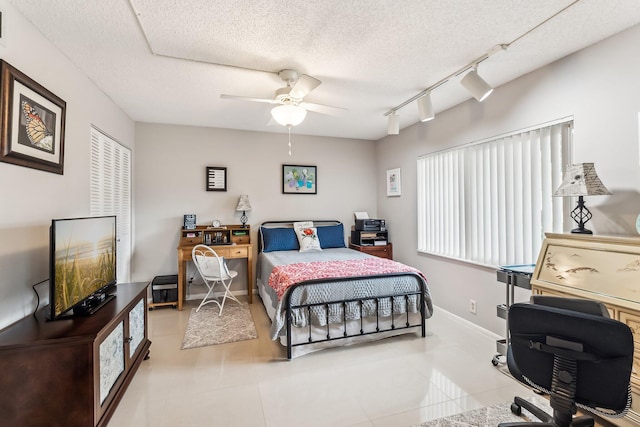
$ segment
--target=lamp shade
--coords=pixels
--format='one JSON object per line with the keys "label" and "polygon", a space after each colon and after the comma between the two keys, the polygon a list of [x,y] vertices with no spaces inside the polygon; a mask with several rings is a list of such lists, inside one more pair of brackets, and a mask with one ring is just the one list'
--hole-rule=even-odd
{"label": "lamp shade", "polygon": [[241,195],[237,206],[235,211],[250,211],[252,208],[249,201],[249,196],[247,195]]}
{"label": "lamp shade", "polygon": [[610,195],[611,193],[604,185],[599,178],[595,170],[594,163],[581,163],[568,166],[563,177],[563,181],[553,195],[556,196],[580,196],[603,195]]}
{"label": "lamp shade", "polygon": [[417,99],[417,103],[419,111],[420,121],[425,122],[431,120],[435,118],[435,112],[434,114],[431,98],[429,92],[423,96]]}
{"label": "lamp shade", "polygon": [[388,134],[391,135],[398,135],[399,133],[399,116],[394,113],[388,115]]}
{"label": "lamp shade", "polygon": [[481,102],[485,99],[492,93],[493,89],[488,83],[479,76],[476,69],[473,69],[464,76],[460,82],[463,87],[474,97],[477,101]]}
{"label": "lamp shade", "polygon": [[297,126],[305,119],[307,112],[305,108],[295,105],[281,105],[274,108],[270,111],[274,120],[283,126],[290,127]]}

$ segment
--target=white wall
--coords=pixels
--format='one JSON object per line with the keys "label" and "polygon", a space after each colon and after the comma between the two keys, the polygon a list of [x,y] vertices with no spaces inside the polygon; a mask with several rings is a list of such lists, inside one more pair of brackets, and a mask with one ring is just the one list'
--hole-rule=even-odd
{"label": "white wall", "polygon": [[[347,233],[353,223],[353,211],[368,211],[375,216],[377,195],[375,160],[375,143],[370,141],[297,135],[294,128],[291,136],[292,156],[288,156],[287,133],[264,133],[211,128],[138,123],[136,127],[136,159],[135,163],[136,197],[136,236],[133,260],[133,281],[151,280],[156,275],[177,273],[177,247],[184,214],[195,213],[198,224],[210,224],[213,219],[218,219],[224,224],[240,224],[240,214],[235,211],[240,194],[248,194],[253,209],[248,213],[252,242],[257,243],[256,232],[261,223],[268,220],[337,219],[343,222]],[[317,195],[281,194],[282,164],[317,165]],[[227,192],[206,192],[205,187],[205,166],[227,167]],[[232,267],[239,271],[240,276],[232,285],[234,290],[246,290],[246,272],[244,261],[232,261]]]}
{"label": "white wall", "polygon": [[[504,285],[496,282],[495,270],[417,253],[416,219],[416,160],[419,155],[479,140],[569,116],[574,116],[574,162],[593,162],[604,184],[613,192],[613,196],[589,197],[585,200],[595,216],[588,226],[598,234],[635,234],[635,218],[640,212],[640,183],[638,121],[640,109],[640,57],[634,53],[640,40],[640,26],[625,32],[497,88],[491,96],[481,104],[472,100],[437,115],[434,121],[417,124],[402,130],[398,136],[388,136],[377,144],[378,213],[387,220],[393,237],[395,259],[422,269],[428,277],[435,304],[494,332],[504,334],[504,321],[496,317],[496,305],[505,301]],[[385,198],[385,170],[397,167],[402,169],[402,197]],[[477,300],[478,315],[469,314],[469,299]],[[519,292],[519,298],[527,298],[526,292]]]}
{"label": "white wall", "polygon": [[[134,140],[134,123],[117,107],[5,0],[0,0],[0,9],[2,13],[2,40],[0,44],[0,57],[64,100],[66,104],[66,118],[64,164],[64,175],[59,175],[6,163],[0,163],[0,328],[5,326],[31,313],[35,309],[36,300],[32,285],[48,277],[48,229],[52,218],[87,216],[89,212],[89,158],[90,124],[96,125],[124,144],[133,148]],[[48,298],[47,283],[37,287],[43,297]]]}

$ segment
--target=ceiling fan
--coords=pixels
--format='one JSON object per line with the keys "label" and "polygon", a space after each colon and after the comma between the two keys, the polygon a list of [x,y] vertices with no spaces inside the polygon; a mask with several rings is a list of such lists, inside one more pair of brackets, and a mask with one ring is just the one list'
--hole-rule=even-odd
{"label": "ceiling fan", "polygon": [[304,97],[320,85],[321,81],[305,74],[300,74],[296,71],[291,69],[285,69],[278,72],[279,77],[286,83],[285,87],[280,88],[275,91],[274,98],[259,98],[233,95],[221,94],[221,98],[226,99],[232,99],[273,104],[280,104],[271,110],[272,118],[280,124],[289,128],[299,125],[304,119],[308,111],[312,111],[324,114],[334,115],[346,110],[342,108],[312,103],[304,101]]}

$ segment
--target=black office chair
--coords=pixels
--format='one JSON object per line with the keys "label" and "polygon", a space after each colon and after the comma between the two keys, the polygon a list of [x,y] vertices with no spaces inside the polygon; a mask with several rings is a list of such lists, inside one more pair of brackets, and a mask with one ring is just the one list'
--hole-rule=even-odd
{"label": "black office chair", "polygon": [[578,407],[595,414],[617,417],[625,416],[631,402],[630,378],[632,367],[634,346],[632,333],[628,326],[618,321],[610,319],[605,306],[597,301],[550,297],[534,297],[531,304],[519,303],[510,306],[508,316],[510,335],[510,346],[507,357],[509,370],[515,378],[539,391],[549,395],[553,415],[548,414],[528,401],[516,396],[510,410],[519,416],[523,407],[543,422],[501,423],[500,427],[523,426],[594,426],[594,421],[592,416],[574,417]]}

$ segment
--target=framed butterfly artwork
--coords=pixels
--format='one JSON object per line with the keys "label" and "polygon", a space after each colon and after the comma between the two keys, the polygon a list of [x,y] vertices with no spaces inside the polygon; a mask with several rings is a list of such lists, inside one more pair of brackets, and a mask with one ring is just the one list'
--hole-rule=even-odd
{"label": "framed butterfly artwork", "polygon": [[64,143],[66,102],[6,62],[0,60],[0,107],[1,121],[0,144],[0,161],[41,170],[58,174],[63,174],[64,159]]}

